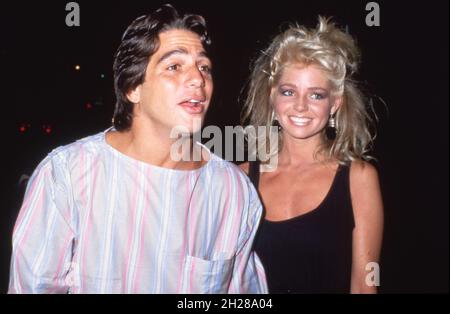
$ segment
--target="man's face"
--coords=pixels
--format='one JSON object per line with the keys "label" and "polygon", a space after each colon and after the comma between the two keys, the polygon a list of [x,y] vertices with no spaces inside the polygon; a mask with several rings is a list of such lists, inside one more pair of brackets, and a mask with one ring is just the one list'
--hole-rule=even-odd
{"label": "man's face", "polygon": [[157,51],[151,57],[148,64],[144,83],[128,94],[129,99],[135,104],[135,118],[141,119],[154,125],[161,131],[169,131],[176,127],[187,128],[191,133],[198,131],[201,125],[194,125],[194,120],[203,122],[204,117],[210,102],[213,89],[213,83],[211,73],[211,62],[207,56],[199,36],[191,31],[174,29],[163,32],[159,34],[160,45]]}

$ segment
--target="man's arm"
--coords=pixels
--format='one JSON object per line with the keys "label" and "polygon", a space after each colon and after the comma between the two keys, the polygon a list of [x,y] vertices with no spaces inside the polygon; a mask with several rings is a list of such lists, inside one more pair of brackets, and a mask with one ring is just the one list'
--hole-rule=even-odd
{"label": "man's arm", "polygon": [[244,225],[240,228],[246,230],[242,233],[245,235],[241,238],[241,244],[236,257],[233,272],[231,283],[228,292],[232,294],[255,294],[268,293],[265,272],[263,267],[257,255],[253,250],[253,243],[257,230],[259,226],[262,214],[262,205],[252,184],[249,182],[250,199],[248,211],[248,219],[242,224]]}
{"label": "man's arm", "polygon": [[58,162],[55,157],[47,157],[38,167],[30,179],[18,217],[13,232],[13,246],[11,263],[9,289],[7,293],[67,293],[70,285],[66,278],[67,274],[72,267],[71,263],[72,255],[72,243],[75,235],[71,225],[71,206],[68,201],[71,191],[67,188],[68,184],[63,182],[69,179],[59,160]]}

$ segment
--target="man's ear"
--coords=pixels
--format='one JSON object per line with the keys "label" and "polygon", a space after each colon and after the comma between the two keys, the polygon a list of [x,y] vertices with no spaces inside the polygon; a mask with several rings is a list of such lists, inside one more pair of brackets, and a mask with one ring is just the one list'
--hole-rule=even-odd
{"label": "man's ear", "polygon": [[138,85],[137,87],[129,91],[126,96],[127,96],[127,98],[131,103],[136,104],[140,102],[140,93],[141,85]]}
{"label": "man's ear", "polygon": [[331,115],[334,115],[339,109],[342,105],[344,97],[342,96],[335,96],[333,105],[331,107]]}

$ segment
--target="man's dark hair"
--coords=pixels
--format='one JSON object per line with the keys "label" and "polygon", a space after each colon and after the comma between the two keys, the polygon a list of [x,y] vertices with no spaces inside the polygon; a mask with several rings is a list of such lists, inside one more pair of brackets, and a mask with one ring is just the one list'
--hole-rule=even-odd
{"label": "man's dark hair", "polygon": [[153,13],[139,17],[132,22],[123,35],[121,43],[115,55],[113,70],[114,74],[114,83],[116,98],[115,110],[113,120],[113,125],[117,131],[127,130],[131,127],[133,111],[133,104],[127,99],[127,93],[135,88],[144,82],[147,67],[150,57],[156,52],[159,47],[159,33],[173,29],[182,29],[191,31],[199,35],[202,43],[206,47],[210,45],[210,40],[207,31],[205,19],[201,16],[197,15],[187,14],[181,17],[173,6],[169,4],[165,4]]}

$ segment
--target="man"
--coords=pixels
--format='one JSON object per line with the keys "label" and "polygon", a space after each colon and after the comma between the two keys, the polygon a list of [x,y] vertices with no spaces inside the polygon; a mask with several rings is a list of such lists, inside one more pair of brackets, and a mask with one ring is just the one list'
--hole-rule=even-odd
{"label": "man", "polygon": [[[180,138],[170,138],[174,129],[185,129],[190,135],[200,129],[195,120],[202,121],[210,103],[213,87],[210,61],[205,50],[209,43],[204,19],[196,15],[179,16],[173,7],[165,5],[152,14],[138,18],[126,30],[115,57],[114,71],[117,102],[113,121],[114,127],[55,150],[44,159],[31,177],[13,235],[13,248],[9,293],[267,293],[263,268],[251,248],[261,214],[261,204],[254,189],[244,173],[235,166],[214,155],[199,143],[190,143],[194,153],[198,151],[200,158],[196,161],[171,158],[172,147]],[[192,137],[182,137],[187,142]]]}

